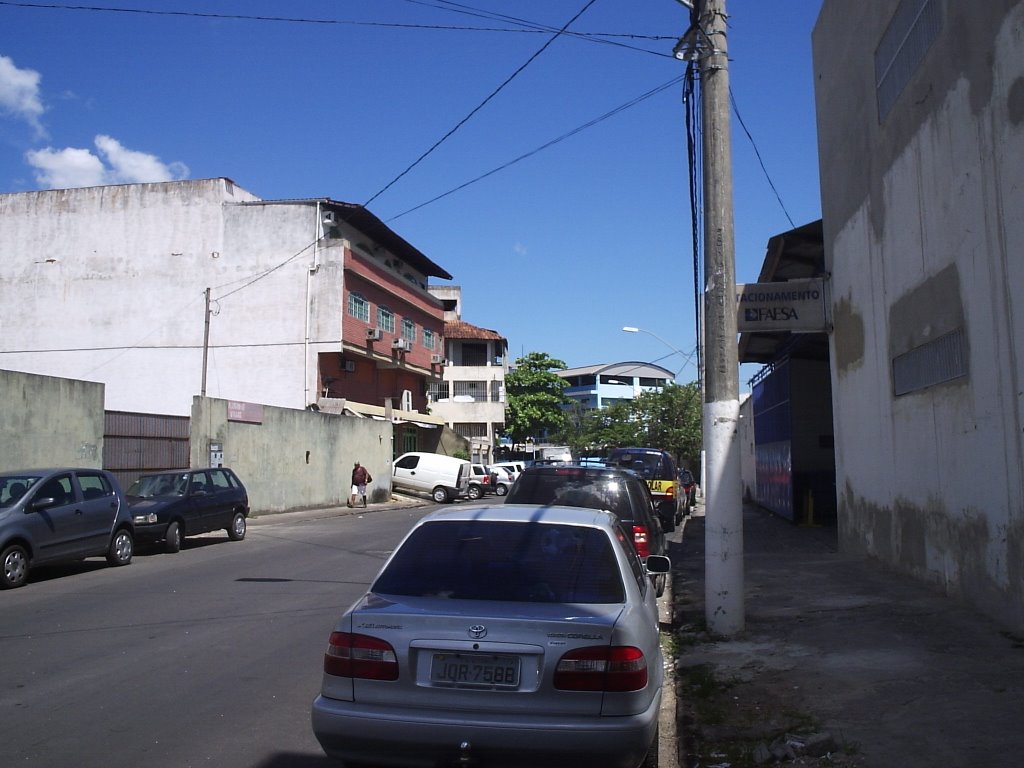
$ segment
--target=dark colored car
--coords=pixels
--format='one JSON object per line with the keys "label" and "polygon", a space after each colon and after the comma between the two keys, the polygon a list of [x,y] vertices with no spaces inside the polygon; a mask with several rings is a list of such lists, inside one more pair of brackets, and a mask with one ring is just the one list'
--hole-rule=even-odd
{"label": "dark colored car", "polygon": [[[574,465],[542,466],[533,465],[524,471],[505,497],[505,504],[526,504],[548,506],[573,506],[607,510],[615,514],[627,530],[631,530],[634,548],[644,562],[649,555],[667,555],[667,547],[664,533],[655,508],[653,498],[645,482],[633,472],[617,468]],[[659,598],[664,591],[667,578],[664,573],[653,577]]]}
{"label": "dark colored car", "polygon": [[51,468],[0,473],[0,588],[15,588],[26,583],[30,568],[46,563],[80,560],[91,556],[105,556],[109,564],[116,566],[127,565],[132,561],[134,536],[128,503],[116,478],[104,470],[86,468]]}
{"label": "dark colored car", "polygon": [[130,487],[127,492],[137,539],[148,542],[163,542],[165,551],[173,553],[180,550],[185,536],[225,529],[230,540],[237,541],[244,539],[249,508],[247,491],[233,471],[227,468],[209,468],[205,469],[176,470],[141,475]]}
{"label": "dark colored car", "polygon": [[671,454],[660,449],[636,447],[613,449],[605,460],[608,466],[633,470],[645,480],[654,498],[659,517],[666,533],[674,531],[677,523],[684,515],[684,506],[676,464]]}

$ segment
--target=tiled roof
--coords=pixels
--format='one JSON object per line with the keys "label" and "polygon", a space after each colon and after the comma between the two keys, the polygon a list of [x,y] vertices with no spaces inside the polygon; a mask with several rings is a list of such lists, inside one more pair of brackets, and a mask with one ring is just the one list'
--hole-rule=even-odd
{"label": "tiled roof", "polygon": [[450,321],[444,323],[444,337],[448,340],[497,340],[506,341],[505,337],[496,331],[482,328],[462,321]]}

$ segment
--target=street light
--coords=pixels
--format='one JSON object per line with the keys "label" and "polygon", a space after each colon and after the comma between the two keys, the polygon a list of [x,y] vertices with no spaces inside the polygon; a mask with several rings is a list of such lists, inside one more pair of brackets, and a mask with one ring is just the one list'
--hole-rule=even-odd
{"label": "street light", "polygon": [[[655,338],[660,341],[679,355],[684,358],[683,365],[676,374],[677,377],[686,365],[691,362],[696,350],[688,354],[684,352],[653,332],[638,327],[630,326],[625,326],[620,330],[630,333],[645,333]],[[700,380],[700,373],[698,370],[698,377]]]}

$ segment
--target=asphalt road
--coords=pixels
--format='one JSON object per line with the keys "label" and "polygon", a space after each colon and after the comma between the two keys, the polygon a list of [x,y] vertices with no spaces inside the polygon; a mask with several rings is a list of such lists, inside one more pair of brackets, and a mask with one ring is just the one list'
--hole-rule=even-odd
{"label": "asphalt road", "polygon": [[160,768],[215,765],[226,768],[326,768],[329,764],[312,734],[309,721],[310,705],[319,688],[322,658],[328,635],[341,611],[360,595],[405,531],[429,508],[410,508],[331,518],[250,526],[244,542],[229,542],[224,532],[188,540],[179,554],[140,551],[127,568],[108,568],[102,559],[35,571],[26,587],[0,593],[0,762],[6,766],[58,766],[91,765]]}

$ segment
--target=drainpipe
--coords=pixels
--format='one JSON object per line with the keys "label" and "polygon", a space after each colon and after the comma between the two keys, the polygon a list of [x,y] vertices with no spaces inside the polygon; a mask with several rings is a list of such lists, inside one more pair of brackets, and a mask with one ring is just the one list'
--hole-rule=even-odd
{"label": "drainpipe", "polygon": [[309,350],[310,346],[311,284],[313,276],[317,273],[319,268],[318,257],[318,249],[320,236],[321,218],[321,203],[317,200],[314,225],[313,242],[313,261],[307,270],[306,281],[305,304],[304,337],[304,402],[307,407],[315,402],[310,399],[310,369]]}

